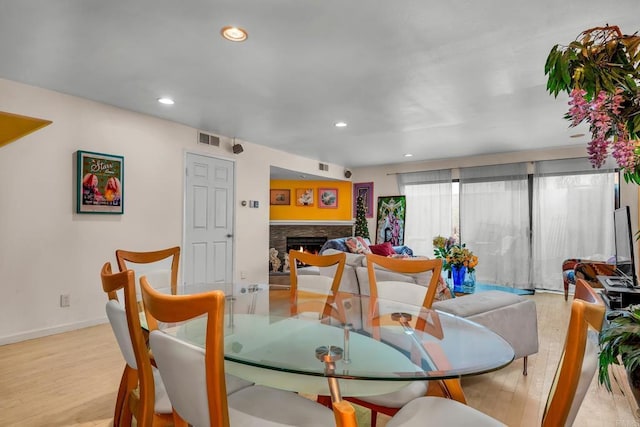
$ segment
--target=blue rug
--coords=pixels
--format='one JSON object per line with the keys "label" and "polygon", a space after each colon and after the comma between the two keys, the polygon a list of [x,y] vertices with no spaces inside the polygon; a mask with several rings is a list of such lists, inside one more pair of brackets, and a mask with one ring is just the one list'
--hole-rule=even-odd
{"label": "blue rug", "polygon": [[524,289],[518,289],[510,287],[497,285],[493,284],[477,282],[475,288],[475,293],[492,290],[497,290],[501,291],[508,292],[520,295],[532,295],[536,292],[534,290]]}

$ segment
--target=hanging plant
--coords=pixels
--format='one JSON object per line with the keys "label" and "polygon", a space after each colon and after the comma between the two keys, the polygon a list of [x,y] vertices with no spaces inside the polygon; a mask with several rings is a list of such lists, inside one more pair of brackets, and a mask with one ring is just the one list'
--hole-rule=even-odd
{"label": "hanging plant", "polygon": [[635,33],[629,36],[623,35],[617,25],[592,28],[582,32],[575,41],[566,46],[555,45],[549,54],[545,66],[545,75],[548,75],[547,90],[556,97],[561,92],[567,92],[570,97],[570,108],[565,117],[573,128],[583,122],[588,123],[592,138],[588,145],[589,158],[594,167],[600,168],[610,152],[624,173],[625,181],[640,184],[640,98],[639,94],[640,76],[640,37]]}

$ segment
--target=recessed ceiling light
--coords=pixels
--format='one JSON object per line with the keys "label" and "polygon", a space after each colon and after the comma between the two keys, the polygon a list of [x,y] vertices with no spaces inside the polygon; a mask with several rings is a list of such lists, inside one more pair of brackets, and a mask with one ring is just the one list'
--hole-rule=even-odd
{"label": "recessed ceiling light", "polygon": [[405,155],[404,153],[404,157],[411,157],[414,155],[410,153],[406,153]]}
{"label": "recessed ceiling light", "polygon": [[337,122],[333,125],[338,128],[347,127],[347,123],[345,122],[339,121],[341,122]]}
{"label": "recessed ceiling light", "polygon": [[162,97],[157,99],[158,102],[167,105],[172,105],[176,102],[172,99],[167,97]]}
{"label": "recessed ceiling light", "polygon": [[232,26],[227,26],[221,29],[221,33],[222,37],[229,41],[236,42],[242,42],[246,40],[248,36],[247,32],[243,29],[238,27]]}

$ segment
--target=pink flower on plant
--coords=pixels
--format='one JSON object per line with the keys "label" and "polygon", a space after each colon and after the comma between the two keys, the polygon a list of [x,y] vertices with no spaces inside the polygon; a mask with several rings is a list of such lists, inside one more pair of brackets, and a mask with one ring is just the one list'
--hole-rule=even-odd
{"label": "pink flower on plant", "polygon": [[586,95],[586,91],[579,89],[573,89],[570,95],[570,99],[569,104],[571,107],[567,115],[572,118],[572,122],[571,126],[576,126],[586,118],[589,113],[590,105],[586,101],[584,97]]}
{"label": "pink flower on plant", "polygon": [[594,167],[599,168],[603,165],[606,159],[608,152],[608,142],[603,138],[595,138],[588,144],[587,153],[588,151],[590,161]]}
{"label": "pink flower on plant", "polygon": [[611,110],[614,115],[616,115],[620,114],[621,110],[621,105],[624,100],[624,98],[622,95],[622,89],[617,89],[616,93],[613,97],[612,99]]}
{"label": "pink flower on plant", "polygon": [[627,169],[633,169],[635,166],[635,158],[634,154],[635,144],[634,142],[627,139],[619,139],[613,143],[612,155],[616,160],[617,164],[622,168]]}

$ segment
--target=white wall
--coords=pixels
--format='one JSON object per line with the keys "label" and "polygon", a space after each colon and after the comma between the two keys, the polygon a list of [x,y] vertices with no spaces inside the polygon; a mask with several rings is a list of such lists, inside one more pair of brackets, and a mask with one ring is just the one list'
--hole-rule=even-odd
{"label": "white wall", "polygon": [[[203,146],[196,143],[197,129],[75,97],[0,79],[0,111],[53,120],[52,124],[32,134],[0,148],[0,281],[0,344],[12,342],[103,322],[106,297],[101,288],[99,272],[103,262],[111,261],[115,270],[115,250],[119,248],[134,250],[149,250],[182,244],[183,178],[185,150],[234,160],[236,167],[235,263],[234,274],[237,280],[241,271],[245,273],[247,282],[266,282],[268,278],[269,199],[270,166],[295,165],[300,172],[342,179],[343,166],[331,165],[330,172],[317,171],[318,160],[304,158],[243,141],[244,152],[238,155],[232,154],[230,139],[223,137],[220,148]],[[72,160],[77,149],[124,156],[124,215],[75,214],[75,173]],[[71,294],[71,307],[59,308],[59,294]],[[240,200],[258,200],[261,208],[251,209],[240,206]]]}

